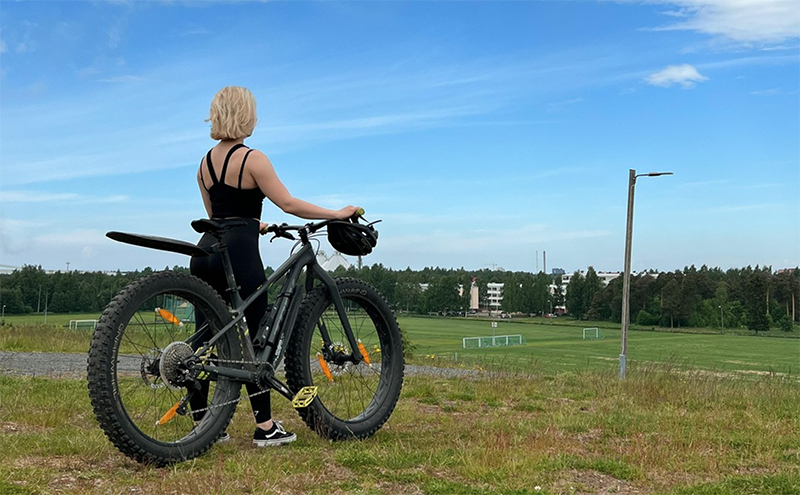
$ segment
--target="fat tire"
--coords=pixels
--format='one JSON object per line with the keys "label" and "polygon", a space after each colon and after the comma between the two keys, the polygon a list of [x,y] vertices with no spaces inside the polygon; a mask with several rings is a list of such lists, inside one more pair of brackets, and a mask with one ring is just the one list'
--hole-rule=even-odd
{"label": "fat tire", "polygon": [[[339,418],[327,408],[323,396],[317,396],[308,407],[298,409],[299,415],[311,430],[324,438],[336,441],[368,438],[377,432],[390,417],[400,396],[404,376],[404,357],[401,333],[395,317],[384,298],[375,288],[364,282],[353,278],[336,278],[336,286],[345,303],[354,302],[367,312],[380,339],[381,349],[381,361],[379,385],[368,407],[369,414],[360,414],[353,418]],[[325,287],[319,286],[307,294],[300,308],[297,321],[288,346],[285,360],[286,377],[289,387],[296,392],[306,386],[314,386],[310,360],[312,349],[312,338],[319,319],[328,311],[335,311],[332,298]]]}
{"label": "fat tire", "polygon": [[[214,324],[217,329],[231,319],[228,308],[216,291],[203,281],[191,275],[167,271],[154,273],[133,282],[127,286],[108,304],[98,322],[92,339],[88,357],[88,389],[95,416],[107,437],[125,455],[139,462],[150,465],[161,466],[198,457],[208,450],[222,434],[228,425],[235,410],[236,402],[218,408],[208,427],[192,439],[173,442],[163,442],[150,437],[140,430],[125,410],[124,398],[120,398],[116,373],[121,340],[129,321],[140,306],[153,296],[165,293],[181,294],[190,299],[197,307],[202,306],[203,312],[209,320],[214,319]],[[232,355],[227,357],[231,359],[241,359],[235,332],[230,332],[220,340]],[[240,390],[239,382],[217,382],[219,387],[224,387],[220,396],[229,401],[238,398]]]}

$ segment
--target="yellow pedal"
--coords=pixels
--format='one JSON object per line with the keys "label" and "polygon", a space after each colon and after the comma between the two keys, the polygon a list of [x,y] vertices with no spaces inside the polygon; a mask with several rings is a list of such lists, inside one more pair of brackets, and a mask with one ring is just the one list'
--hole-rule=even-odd
{"label": "yellow pedal", "polygon": [[317,396],[317,386],[306,386],[301,389],[294,397],[292,401],[292,406],[297,409],[302,408],[308,407],[313,401]]}

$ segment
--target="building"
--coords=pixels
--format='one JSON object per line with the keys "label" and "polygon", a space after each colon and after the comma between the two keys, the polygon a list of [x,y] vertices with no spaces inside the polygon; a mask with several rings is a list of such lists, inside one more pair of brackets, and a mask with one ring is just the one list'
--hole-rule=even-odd
{"label": "building", "polygon": [[[601,280],[603,287],[607,286],[611,281],[617,278],[621,275],[621,272],[604,272],[596,272],[597,276]],[[562,285],[565,289],[574,274],[563,274],[561,278],[562,278]],[[578,272],[585,278],[587,273],[584,271]]]}
{"label": "building", "polygon": [[504,283],[493,283],[489,282],[491,283],[487,283],[487,289],[488,311],[498,311],[500,310],[503,297],[503,291]]}

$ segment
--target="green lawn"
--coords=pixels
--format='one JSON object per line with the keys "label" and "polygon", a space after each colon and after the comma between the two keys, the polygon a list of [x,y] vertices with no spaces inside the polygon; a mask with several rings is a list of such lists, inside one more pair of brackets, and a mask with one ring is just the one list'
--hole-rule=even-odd
{"label": "green lawn", "polygon": [[[630,372],[626,380],[615,379],[619,350],[619,328],[604,327],[605,340],[582,340],[582,324],[499,321],[495,334],[522,334],[528,342],[523,346],[462,350],[462,337],[493,335],[490,320],[403,317],[398,320],[415,348],[412,364],[507,368],[508,373],[485,373],[470,378],[408,375],[397,408],[388,422],[374,437],[362,442],[328,442],[308,430],[286,402],[273,393],[273,414],[298,435],[298,442],[282,449],[255,449],[249,441],[253,426],[250,405],[244,400],[228,430],[234,439],[198,459],[164,469],[140,466],[118,452],[95,423],[84,379],[0,376],[0,494],[209,493],[397,494],[534,495],[753,495],[800,494],[800,416],[796,413],[800,395],[796,380],[800,366],[800,339],[639,331],[631,332],[629,342]],[[19,321],[0,327],[0,350],[86,353],[91,332],[49,324],[92,315],[51,315],[47,325]],[[733,379],[737,371],[791,373],[791,378],[768,374],[755,380]]]}
{"label": "green lawn", "polygon": [[68,327],[71,320],[77,320],[98,319],[101,313],[84,313],[80,314],[76,313],[58,314],[50,313],[46,315],[42,312],[37,314],[13,315],[6,315],[3,319],[5,324],[14,326],[17,325],[59,325]]}
{"label": "green lawn", "polygon": [[[495,328],[486,320],[401,317],[398,322],[416,347],[415,354],[417,359],[429,359],[444,362],[456,359],[469,362],[486,361],[506,365],[526,365],[552,371],[602,370],[607,371],[617,369],[621,350],[620,328],[602,327],[603,340],[583,340],[583,324],[561,322],[557,325],[544,325],[500,320]],[[773,372],[797,375],[800,370],[800,339],[759,337],[755,336],[645,331],[629,331],[627,360],[630,370],[643,365],[650,367],[655,363],[666,365],[724,372],[741,372],[756,374]],[[476,349],[462,349],[463,337],[491,336],[522,334],[527,345]]]}
{"label": "green lawn", "polygon": [[[450,366],[456,361],[470,366],[483,365],[518,368],[547,374],[562,371],[612,371],[617,369],[621,348],[619,324],[577,322],[564,318],[557,320],[499,320],[495,329],[487,319],[406,317],[397,318],[415,348],[413,362]],[[800,339],[748,335],[714,334],[700,328],[697,333],[633,330],[628,333],[628,368],[632,371],[643,366],[649,368],[654,365],[756,375],[766,373],[779,373],[797,376],[800,371]],[[59,352],[86,352],[92,332],[86,328],[75,331],[67,330],[70,320],[99,318],[99,314],[50,314],[45,327],[43,315],[6,316],[5,326],[0,327],[0,350]],[[493,336],[522,334],[527,343],[521,346],[473,349],[462,349],[463,337]],[[600,326],[604,340],[582,340],[582,328]],[[773,331],[770,335],[785,336],[782,332]]]}

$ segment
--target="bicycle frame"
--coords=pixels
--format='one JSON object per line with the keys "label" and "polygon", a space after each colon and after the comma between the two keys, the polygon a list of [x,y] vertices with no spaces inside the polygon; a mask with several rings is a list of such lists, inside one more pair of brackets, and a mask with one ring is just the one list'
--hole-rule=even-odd
{"label": "bicycle frame", "polygon": [[[317,262],[313,249],[310,244],[306,243],[277,269],[259,288],[243,301],[235,284],[229,255],[223,245],[219,249],[231,289],[232,314],[233,319],[194,354],[201,355],[207,351],[227,332],[244,322],[244,312],[254,301],[260,297],[277,281],[286,276],[281,291],[273,304],[265,325],[261,326],[252,342],[246,338],[242,339],[248,358],[257,362],[270,364],[275,368],[283,357],[284,348],[283,343],[289,340],[303,299],[298,293],[299,281],[303,268],[307,268],[306,293],[312,287],[315,278],[321,281],[331,295],[335,307],[344,328],[351,349],[358,349],[358,343],[355,338],[334,280]],[[215,367],[213,373],[231,378],[252,378],[252,372],[242,377],[241,370],[229,370],[225,368]],[[327,345],[330,338],[324,326],[319,329]],[[362,359],[358,353],[352,352],[354,363]],[[211,372],[212,368],[203,370]],[[261,348],[257,353],[255,348]]]}
{"label": "bicycle frame", "polygon": [[[289,341],[297,318],[302,300],[298,282],[305,267],[306,271],[306,294],[313,288],[315,279],[320,281],[330,294],[351,349],[351,355],[346,357],[356,365],[364,359],[357,350],[358,346],[334,279],[318,264],[308,236],[325,226],[327,222],[321,223],[289,228],[298,232],[301,245],[256,291],[244,300],[240,296],[227,247],[221,239],[207,251],[189,243],[173,239],[116,232],[106,233],[108,237],[118,241],[145,247],[195,256],[205,256],[211,253],[220,255],[225,273],[231,304],[231,320],[197,350],[190,359],[195,359],[210,350],[224,334],[235,329],[244,349],[243,361],[257,364],[259,368],[255,370],[238,369],[196,361],[192,364],[208,374],[209,379],[214,380],[218,377],[229,378],[238,381],[255,383],[266,364],[268,372],[265,377],[271,386],[291,400],[293,394],[286,386],[272,376],[285,351],[284,344]],[[259,322],[259,331],[253,340],[249,338],[244,312],[257,298],[264,296],[268,289],[285,276],[280,293],[270,309],[264,325]],[[319,329],[326,347],[332,343],[326,328],[321,324]],[[200,333],[196,333],[186,341],[190,342]]]}

